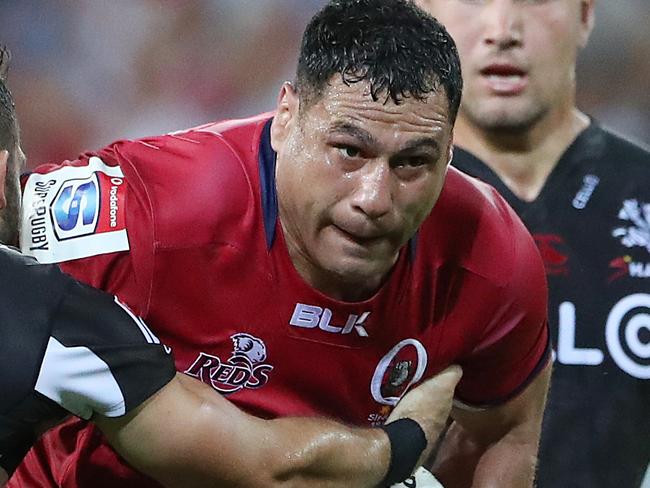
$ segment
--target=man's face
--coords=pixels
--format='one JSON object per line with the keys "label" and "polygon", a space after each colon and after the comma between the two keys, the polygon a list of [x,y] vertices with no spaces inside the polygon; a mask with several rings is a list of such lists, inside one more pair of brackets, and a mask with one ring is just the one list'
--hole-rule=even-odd
{"label": "man's face", "polygon": [[272,144],[278,154],[276,175],[282,225],[294,263],[299,271],[312,285],[336,298],[351,297],[347,290],[355,290],[361,296],[376,289],[396,261],[400,250],[430,212],[440,193],[450,157],[451,135],[447,98],[444,92],[430,95],[426,103],[409,98],[397,105],[390,100],[385,104],[373,101],[365,82],[346,85],[336,76],[320,100],[300,112],[298,97],[291,86],[284,85],[272,130]]}
{"label": "man's face", "polygon": [[586,43],[593,24],[593,0],[418,0],[419,5],[443,23],[457,43],[462,62],[464,87],[461,116],[484,130],[527,130],[554,110],[570,109],[574,104],[575,66],[578,51]]}

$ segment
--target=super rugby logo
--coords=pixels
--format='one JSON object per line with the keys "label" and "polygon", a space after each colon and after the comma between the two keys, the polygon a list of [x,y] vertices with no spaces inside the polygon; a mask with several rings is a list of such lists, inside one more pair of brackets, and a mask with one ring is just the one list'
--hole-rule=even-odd
{"label": "super rugby logo", "polygon": [[54,199],[51,210],[53,219],[55,233],[58,239],[62,240],[91,234],[95,232],[99,213],[99,196],[97,176],[93,173],[90,178],[66,181],[61,187]]}
{"label": "super rugby logo", "polygon": [[274,366],[265,363],[267,356],[266,346],[262,340],[246,333],[240,333],[230,336],[233,343],[233,353],[226,361],[222,361],[219,357],[202,352],[185,373],[198,379],[224,394],[234,393],[244,388],[255,389],[260,388],[268,382],[270,373]]}
{"label": "super rugby logo", "polygon": [[85,164],[65,165],[46,174],[32,173],[24,183],[20,237],[20,243],[22,251],[37,258],[42,263],[53,263],[102,254],[130,250],[126,226],[126,202],[128,187],[123,171],[119,166],[106,165],[99,157],[93,156]]}
{"label": "super rugby logo", "polygon": [[94,173],[88,177],[81,179],[68,180],[62,183],[58,192],[53,200],[51,210],[54,232],[59,241],[99,233],[109,232],[123,226],[123,192],[122,187],[124,180],[120,177],[111,177],[102,173]]}

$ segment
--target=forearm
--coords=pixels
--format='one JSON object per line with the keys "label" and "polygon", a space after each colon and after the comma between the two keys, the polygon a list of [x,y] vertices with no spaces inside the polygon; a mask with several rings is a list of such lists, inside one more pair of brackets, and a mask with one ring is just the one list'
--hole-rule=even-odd
{"label": "forearm", "polygon": [[522,393],[505,404],[485,410],[473,411],[455,407],[452,414],[454,421],[450,427],[439,451],[433,468],[434,472],[446,488],[529,488],[533,485],[542,419],[551,373],[551,367],[548,363],[535,379]]}
{"label": "forearm", "polygon": [[[378,429],[351,429],[340,424],[325,420],[285,418],[268,422],[266,430],[268,437],[268,444],[261,447],[260,457],[266,460],[266,465],[272,467],[269,471],[271,486],[309,486],[374,487],[379,485],[385,476],[390,460],[390,447],[388,438],[384,432]],[[278,444],[283,446],[278,450]]]}
{"label": "forearm", "polygon": [[458,423],[454,422],[449,429],[439,452],[433,469],[436,476],[446,488],[495,488],[499,487],[518,488],[530,488],[533,484],[536,463],[537,447],[536,440],[522,442],[516,432],[511,432],[493,443],[483,444],[476,441]]}
{"label": "forearm", "polygon": [[[387,435],[379,429],[352,429],[328,420],[305,418],[289,418],[273,420],[260,420],[244,413],[203,385],[180,377],[181,382],[175,382],[172,389],[166,388],[132,418],[99,420],[98,424],[104,430],[112,444],[132,465],[170,487],[185,487],[213,485],[223,487],[326,486],[330,487],[377,486],[385,475],[389,465],[390,447]],[[176,408],[179,401],[183,401],[183,408]]]}

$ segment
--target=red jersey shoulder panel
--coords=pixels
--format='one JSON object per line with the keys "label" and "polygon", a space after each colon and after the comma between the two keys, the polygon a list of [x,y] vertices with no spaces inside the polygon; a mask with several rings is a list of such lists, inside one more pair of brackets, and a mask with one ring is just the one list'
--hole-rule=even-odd
{"label": "red jersey shoulder panel", "polygon": [[439,250],[439,261],[447,262],[451,261],[499,286],[505,285],[511,275],[515,250],[513,240],[513,235],[527,232],[514,212],[497,192],[494,188],[451,167],[450,166],[443,190],[433,212],[422,228],[439,233],[441,228],[449,236],[446,240],[436,239],[436,245],[441,242],[447,246]]}
{"label": "red jersey shoulder panel", "polygon": [[258,118],[203,126],[185,131],[123,144],[118,144],[113,147],[122,164],[128,164],[133,178],[139,182],[140,189],[146,193],[152,213],[155,246],[160,248],[200,246],[227,240],[241,224],[242,220],[250,221],[255,208],[259,203],[257,156],[260,133],[266,119]]}
{"label": "red jersey shoulder panel", "polygon": [[[428,242],[442,243],[442,247],[422,250],[434,255],[433,261],[441,265],[455,264],[466,271],[457,298],[473,306],[476,312],[464,312],[467,326],[463,332],[472,338],[465,343],[474,345],[460,359],[465,373],[457,390],[457,397],[464,403],[480,405],[500,403],[515,395],[531,381],[548,358],[549,348],[547,320],[547,291],[543,265],[534,241],[520,220],[506,202],[492,187],[462,173],[451,167],[443,191],[431,216],[425,223],[418,238],[418,250]],[[446,239],[434,238],[446,234]]]}
{"label": "red jersey shoulder panel", "polygon": [[24,180],[21,246],[24,252],[34,256],[42,262],[61,263],[65,270],[81,280],[119,295],[140,314],[146,315],[153,273],[155,248],[186,248],[228,241],[245,220],[253,226],[255,209],[259,202],[257,155],[260,131],[269,116],[254,119],[207,125],[182,132],[137,140],[120,140],[99,151],[82,154],[77,160],[41,166]]}

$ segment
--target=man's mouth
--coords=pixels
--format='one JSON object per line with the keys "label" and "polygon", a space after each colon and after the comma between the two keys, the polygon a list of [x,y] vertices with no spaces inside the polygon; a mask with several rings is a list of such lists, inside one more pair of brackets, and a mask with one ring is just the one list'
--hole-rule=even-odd
{"label": "man's mouth", "polygon": [[349,240],[360,245],[364,246],[368,246],[376,242],[377,242],[383,238],[382,234],[363,232],[358,232],[351,229],[347,230],[339,226],[334,225],[335,229],[342,235]]}
{"label": "man's mouth", "polygon": [[505,95],[510,96],[519,94],[525,89],[528,83],[528,77],[526,72],[522,69],[514,65],[506,63],[495,63],[487,66],[479,72],[490,90],[500,95]]}

